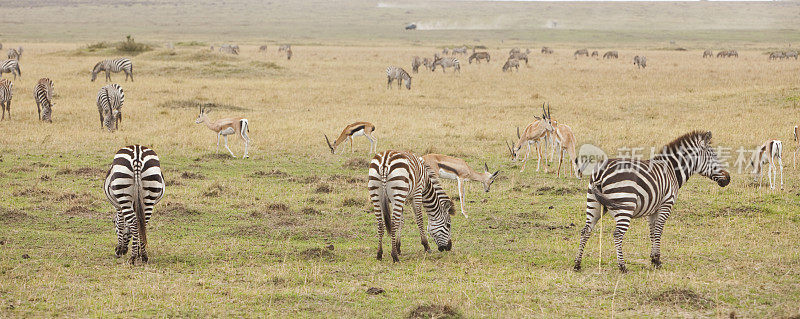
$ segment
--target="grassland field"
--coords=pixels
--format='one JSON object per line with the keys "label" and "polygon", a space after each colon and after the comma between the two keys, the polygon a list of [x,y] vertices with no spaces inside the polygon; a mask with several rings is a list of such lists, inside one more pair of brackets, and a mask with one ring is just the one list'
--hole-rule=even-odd
{"label": "grassland field", "polygon": [[[214,7],[201,2],[192,18],[158,19],[169,12],[134,3],[131,7],[153,15],[163,26],[122,19],[91,24],[72,11],[85,6],[19,5],[11,0],[0,17],[15,16],[19,25],[3,20],[0,38],[6,47],[24,46],[22,77],[14,80],[13,119],[0,122],[0,244],[0,317],[730,317],[790,317],[800,315],[800,255],[798,251],[800,176],[791,159],[797,147],[790,129],[798,124],[800,61],[768,61],[766,52],[783,48],[800,34],[791,21],[784,31],[757,21],[786,22],[797,7],[794,2],[781,3],[779,9],[759,4],[721,4],[709,17],[747,7],[754,13],[748,29],[702,30],[695,24],[684,29],[625,34],[625,24],[538,32],[550,41],[530,38],[532,28],[479,30],[492,57],[491,63],[463,64],[460,73],[421,70],[413,75],[412,89],[386,88],[385,66],[396,65],[409,69],[412,55],[429,56],[452,44],[476,44],[463,29],[422,31],[419,39],[404,38],[374,22],[412,12],[434,14],[420,8],[382,8],[375,14],[375,2],[347,2],[356,8],[333,15],[322,2],[302,2],[317,11],[295,13],[318,19],[330,15],[330,32],[342,38],[310,37],[271,37],[267,54],[257,52],[264,39],[246,32],[263,8],[258,6],[238,24],[223,28],[170,29],[175,22],[187,23],[212,14]],[[646,221],[635,220],[623,243],[630,272],[619,274],[610,235],[614,224],[606,216],[589,241],[581,273],[571,269],[585,215],[586,181],[535,171],[535,160],[522,173],[520,163],[511,161],[504,142],[514,140],[516,127],[529,124],[545,102],[550,103],[553,118],[572,126],[579,144],[595,144],[613,156],[623,147],[659,147],[691,129],[711,130],[716,144],[730,149],[755,148],[769,138],[784,141],[784,190],[759,189],[749,173],[732,168],[732,183],[725,189],[697,175],[684,186],[664,233],[661,270],[649,263],[650,243]],[[503,172],[487,194],[477,182],[468,186],[466,209],[471,217],[453,216],[453,251],[424,253],[407,206],[402,262],[376,261],[376,227],[366,188],[369,142],[357,137],[353,153],[330,154],[324,140],[355,120],[375,123],[379,150],[402,149],[421,154],[436,152],[462,157],[476,170],[484,164]],[[101,190],[103,179],[115,151],[135,142],[157,150],[168,186],[148,228],[150,263],[133,267],[114,257],[112,209]],[[136,82],[125,82],[122,72],[111,77],[125,89],[124,121],[114,134],[100,129],[95,99],[104,78],[90,83],[90,69],[98,60],[121,55],[112,49],[86,50],[87,44],[123,38],[97,37],[95,30],[105,22],[113,33],[132,30],[138,41],[156,44],[154,50],[132,56]],[[242,159],[215,152],[216,134],[194,122],[201,104],[213,110],[209,117],[244,116],[250,119],[251,159]],[[55,81],[53,123],[38,123],[32,90],[41,76]],[[65,9],[62,38],[38,32],[42,26],[25,19]],[[509,48],[516,46],[534,49],[529,64],[516,72],[500,72]],[[573,50],[585,47],[595,50],[619,49],[620,59],[572,58]],[[739,59],[702,59],[702,49],[739,48]],[[241,43],[241,55],[233,56],[208,51],[208,44]],[[274,43],[294,42],[292,60],[278,53]],[[631,62],[633,55],[647,55],[648,68],[638,70]],[[710,4],[689,4],[683,16],[692,16]],[[294,12],[292,6],[277,1],[275,14]],[[197,40],[169,51],[160,43]],[[550,4],[554,13],[583,4]],[[230,147],[240,157],[244,144],[231,138]],[[446,192],[457,199],[454,181],[444,181]],[[338,22],[362,14],[349,30]],[[555,48],[553,56],[537,53],[543,44]],[[381,295],[366,294],[372,286],[386,290]],[[482,13],[515,11],[492,6]],[[228,14],[245,11],[232,1]],[[667,3],[641,9],[644,16]],[[603,4],[596,10],[612,12],[614,4]],[[176,2],[174,11],[187,10],[187,3]],[[368,25],[376,25],[372,33],[358,34]],[[672,46],[685,46],[689,51],[673,51]]]}

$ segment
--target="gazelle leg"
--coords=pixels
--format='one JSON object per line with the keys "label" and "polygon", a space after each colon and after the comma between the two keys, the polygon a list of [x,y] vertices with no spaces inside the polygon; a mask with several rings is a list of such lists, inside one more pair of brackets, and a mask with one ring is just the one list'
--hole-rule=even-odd
{"label": "gazelle leg", "polygon": [[[530,153],[530,146],[528,143],[528,149],[522,161],[522,168],[520,172],[522,172],[524,171],[527,160]],[[538,171],[538,166],[537,169]]]}
{"label": "gazelle leg", "polygon": [[221,132],[218,132],[217,145],[216,149],[216,153],[218,153],[219,149],[219,145],[220,141]]}
{"label": "gazelle leg", "polygon": [[353,153],[354,152],[353,147],[353,139],[351,135],[350,137],[348,137],[349,142],[351,149],[351,153]]}
{"label": "gazelle leg", "polygon": [[464,217],[468,219],[468,215],[465,212],[464,207],[464,203],[465,199],[464,196],[465,192],[464,185],[465,187],[465,182],[459,177],[457,177],[458,188],[459,194],[459,199],[461,208],[461,212]]}
{"label": "gazelle leg", "polygon": [[242,129],[241,134],[240,134],[245,143],[245,151],[243,157],[244,158],[249,158],[248,152],[248,148],[250,140],[249,137],[246,132],[245,129]]}
{"label": "gazelle leg", "polygon": [[236,158],[236,157],[232,151],[230,149],[228,145],[228,135],[224,135],[225,145],[224,145],[227,150],[228,150],[232,157]]}
{"label": "gazelle leg", "polygon": [[[781,190],[785,189],[784,188],[783,175],[783,171],[782,158],[779,157],[778,159],[778,163],[780,170],[780,174]],[[777,176],[777,172],[776,170],[776,174]]]}
{"label": "gazelle leg", "polygon": [[[564,153],[562,149],[559,153],[560,153],[560,157],[559,164],[557,171],[557,177],[560,177],[561,170],[563,159],[563,157]],[[565,172],[565,176],[566,178],[566,174]]]}
{"label": "gazelle leg", "polygon": [[374,150],[376,147],[377,140],[372,136],[370,135],[366,135],[370,142],[370,153],[371,155],[374,151]]}

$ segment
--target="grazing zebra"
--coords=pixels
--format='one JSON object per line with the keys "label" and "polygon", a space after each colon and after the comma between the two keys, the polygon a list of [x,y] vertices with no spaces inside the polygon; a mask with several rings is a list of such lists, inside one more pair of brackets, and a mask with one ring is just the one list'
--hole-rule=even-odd
{"label": "grazing zebra", "polygon": [[40,121],[45,121],[52,122],[51,118],[52,106],[53,106],[52,101],[54,86],[53,82],[48,78],[41,78],[37,83],[34,89],[34,98],[36,102],[37,106],[37,110]]}
{"label": "grazing zebra", "polygon": [[713,55],[713,51],[709,49],[710,50],[705,50],[703,54],[703,58],[711,57],[715,56]]}
{"label": "grazing zebra", "polygon": [[452,55],[461,54],[467,54],[468,50],[466,46],[462,46],[461,48],[453,48],[451,52]]}
{"label": "grazing zebra", "polygon": [[411,77],[403,68],[392,66],[386,67],[387,81],[387,89],[389,89],[392,81],[397,80],[398,88],[402,88],[401,87],[405,80],[405,85],[408,90],[410,90],[411,84]]}
{"label": "grazing zebra", "polygon": [[598,51],[594,50],[596,51],[592,51],[591,56],[592,57],[598,57],[599,55]]}
{"label": "grazing zebra", "polygon": [[574,52],[574,56],[577,60],[577,57],[583,55],[587,57],[589,57],[589,54],[588,49],[579,49]]}
{"label": "grazing zebra", "polygon": [[449,57],[442,57],[444,58],[439,58],[435,60],[432,64],[431,69],[432,72],[435,71],[437,65],[441,66],[444,74],[446,68],[450,67],[454,68],[454,70],[459,72],[460,74],[460,64],[458,59]]}
{"label": "grazing zebra", "polygon": [[165,185],[158,156],[152,149],[139,145],[132,145],[120,149],[115,155],[113,161],[105,179],[103,190],[109,201],[114,207],[116,212],[114,220],[118,243],[115,250],[116,257],[118,258],[127,253],[129,240],[133,239],[131,256],[129,262],[133,265],[137,259],[146,264],[148,260],[146,249],[147,241],[146,228],[153,211],[153,207],[164,197]]}
{"label": "grazing zebra", "polygon": [[287,60],[291,60],[292,56],[293,56],[293,52],[291,48],[290,48],[286,50]]}
{"label": "grazing zebra", "polygon": [[223,44],[223,45],[219,47],[219,52],[224,53],[238,55],[239,53],[239,49],[238,45]]}
{"label": "grazing zebra", "polygon": [[517,72],[519,68],[519,61],[516,59],[511,59],[511,58],[507,60],[507,62],[503,65],[502,70],[503,72],[512,70],[510,69],[512,68],[516,68]]}
{"label": "grazing zebra", "polygon": [[727,57],[734,57],[738,58],[739,54],[738,56],[738,51],[734,50],[731,50],[727,52]]}
{"label": "grazing zebra", "polygon": [[267,45],[261,45],[259,48],[259,52],[267,52]]}
{"label": "grazing zebra", "polygon": [[601,216],[601,206],[613,216],[616,226],[613,234],[619,268],[622,272],[626,271],[622,250],[623,236],[628,229],[632,218],[647,217],[650,225],[650,238],[652,243],[651,262],[656,268],[660,268],[660,244],[663,227],[671,212],[679,189],[694,174],[699,174],[713,180],[722,188],[730,183],[730,174],[723,169],[711,144],[712,132],[693,131],[680,137],[663,147],[662,151],[649,160],[623,159],[612,159],[604,161],[592,174],[587,193],[586,224],[581,233],[580,243],[574,266],[575,271],[580,270],[583,251],[593,228]]}
{"label": "grazing zebra", "polygon": [[490,54],[487,52],[474,52],[469,58],[470,65],[474,58],[478,64],[483,58],[488,64],[490,61]]}
{"label": "grazing zebra", "polygon": [[611,58],[617,59],[618,57],[618,52],[616,51],[608,51],[603,55],[603,59],[613,59]]}
{"label": "grazing zebra", "polygon": [[291,48],[291,45],[289,44],[283,44],[285,45],[280,45],[278,49],[278,52],[281,52],[286,51]]}
{"label": "grazing zebra", "polygon": [[723,57],[727,57],[728,55],[728,51],[719,51],[716,56],[718,58]]}
{"label": "grazing zebra", "polygon": [[638,66],[636,67],[638,68],[646,68],[646,57],[644,56],[638,56],[638,55],[634,57],[633,64]]}
{"label": "grazing zebra", "polygon": [[428,231],[440,251],[450,251],[452,247],[451,234],[451,223],[450,216],[455,214],[455,209],[451,200],[442,188],[438,178],[433,170],[419,157],[411,153],[390,150],[374,155],[369,166],[368,188],[378,226],[378,244],[377,259],[381,261],[383,253],[382,242],[385,228],[391,238],[391,255],[394,262],[399,261],[400,248],[403,220],[403,207],[409,197],[415,213],[415,220],[419,229],[422,245],[426,252],[431,252],[425,232],[422,210],[423,206],[428,215]]}
{"label": "grazing zebra", "polygon": [[[782,142],[779,140],[769,140],[762,145],[755,154],[750,164],[753,168],[754,182],[759,182],[759,188],[760,190],[763,179],[763,164],[767,163],[769,164],[768,177],[770,188],[774,190],[777,180],[778,168],[780,168],[780,175],[781,189],[784,189],[783,176],[782,153]],[[777,160],[778,165],[774,164]],[[773,170],[775,171],[773,176]]]}
{"label": "grazing zebra", "polygon": [[101,129],[105,126],[109,131],[113,131],[118,128],[118,124],[122,122],[122,115],[121,111],[124,101],[124,90],[117,84],[110,84],[101,88],[98,93],[97,100],[98,111],[100,116]]}
{"label": "grazing zebra", "polygon": [[514,53],[510,54],[509,59],[524,60],[527,66],[528,64],[528,55],[527,53],[517,52],[518,53]]}
{"label": "grazing zebra", "polygon": [[509,54],[510,55],[512,55],[516,53],[520,53],[522,51],[517,47],[510,49]]}
{"label": "grazing zebra", "polygon": [[770,52],[769,59],[771,60],[782,59],[780,60],[784,59],[785,55],[785,53],[783,52],[772,52],[771,54]]}
{"label": "grazing zebra", "polygon": [[414,56],[412,59],[412,72],[417,73],[418,73],[419,68],[422,64],[423,66],[423,59],[418,56]]}
{"label": "grazing zebra", "polygon": [[8,109],[9,119],[11,119],[11,101],[13,96],[12,91],[13,84],[10,80],[6,79],[0,79],[0,107],[2,107],[2,117],[0,120],[4,120],[6,111]]}
{"label": "grazing zebra", "polygon": [[448,55],[449,53],[449,48],[445,47],[442,51],[443,56],[444,55]]}
{"label": "grazing zebra", "polygon": [[9,60],[10,59],[19,60],[23,52],[23,48],[20,46],[18,50],[13,48],[10,48],[7,55]]}
{"label": "grazing zebra", "polygon": [[785,53],[785,58],[787,59],[792,58],[796,58],[794,59],[798,60],[798,52],[794,51],[790,51]]}
{"label": "grazing zebra", "polygon": [[106,81],[111,81],[110,74],[111,72],[116,73],[122,72],[123,70],[126,76],[125,81],[127,81],[130,76],[131,81],[134,82],[133,73],[133,64],[129,58],[119,58],[115,59],[109,59],[98,62],[93,68],[91,75],[91,80],[92,82],[96,80],[96,77],[99,72],[105,72]]}
{"label": "grazing zebra", "polygon": [[10,59],[9,60],[5,60],[0,63],[0,76],[1,78],[3,73],[10,73],[14,75],[14,77],[15,81],[17,76],[21,76],[21,72],[18,60]]}
{"label": "grazing zebra", "polygon": [[553,54],[554,52],[554,50],[548,47],[542,47],[541,52],[543,54]]}

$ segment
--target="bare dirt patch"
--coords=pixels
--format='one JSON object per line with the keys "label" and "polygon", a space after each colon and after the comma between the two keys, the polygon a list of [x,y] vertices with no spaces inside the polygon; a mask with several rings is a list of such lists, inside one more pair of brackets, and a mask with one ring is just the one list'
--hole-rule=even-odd
{"label": "bare dirt patch", "polygon": [[64,214],[70,216],[79,217],[100,218],[104,218],[104,214],[93,210],[83,205],[74,205],[65,210]]}
{"label": "bare dirt patch", "polygon": [[363,206],[365,205],[365,201],[355,198],[347,198],[343,200],[342,205],[342,206],[347,207],[358,207]]}
{"label": "bare dirt patch", "polygon": [[199,173],[186,171],[181,173],[180,177],[186,179],[205,179],[205,176]]}
{"label": "bare dirt patch", "polygon": [[94,179],[100,179],[104,177],[107,172],[100,168],[92,167],[82,167],[74,169],[72,168],[67,168],[61,169],[55,173],[58,175],[72,175],[84,177],[90,177]]}
{"label": "bare dirt patch", "polygon": [[407,318],[417,319],[438,318],[464,318],[454,308],[448,305],[423,305],[416,308],[410,312]]}

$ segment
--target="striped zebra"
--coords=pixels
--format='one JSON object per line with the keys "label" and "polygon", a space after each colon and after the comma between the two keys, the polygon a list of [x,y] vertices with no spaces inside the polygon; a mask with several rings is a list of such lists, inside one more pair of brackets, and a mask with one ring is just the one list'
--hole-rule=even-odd
{"label": "striped zebra", "polygon": [[1,78],[3,73],[10,73],[14,75],[14,77],[15,81],[17,76],[21,76],[21,72],[18,60],[10,59],[9,60],[5,60],[1,62],[0,63],[0,76]]}
{"label": "striped zebra", "polygon": [[160,201],[165,191],[165,185],[158,156],[152,149],[139,145],[132,145],[120,149],[115,155],[113,161],[105,179],[103,190],[109,201],[114,207],[116,212],[114,220],[118,243],[115,251],[117,259],[127,253],[129,240],[133,237],[132,250],[129,262],[133,265],[138,258],[143,264],[149,260],[146,251],[147,239],[146,228],[152,214],[154,205]]}
{"label": "striped zebra", "polygon": [[291,48],[291,45],[289,44],[283,44],[285,45],[280,45],[278,49],[278,52],[282,52],[287,50]]}
{"label": "striped zebra", "polygon": [[9,119],[11,119],[11,101],[13,96],[12,92],[13,84],[10,80],[6,79],[0,79],[0,107],[2,107],[2,117],[0,120],[4,120],[6,111],[8,109]]}
{"label": "striped zebra", "polygon": [[238,45],[234,45],[224,44],[223,45],[219,47],[219,52],[224,53],[238,55],[239,53],[239,49]]}
{"label": "striped zebra", "polygon": [[403,68],[392,66],[386,67],[387,81],[387,89],[389,89],[391,84],[394,80],[397,80],[398,88],[401,88],[404,81],[406,88],[410,90],[411,84],[411,77]]}
{"label": "striped zebra", "polygon": [[106,81],[111,81],[110,74],[112,72],[117,73],[124,70],[126,76],[125,81],[130,77],[131,81],[134,82],[133,73],[133,64],[129,58],[118,58],[116,59],[109,59],[98,62],[93,68],[91,75],[91,80],[92,82],[96,80],[96,77],[99,72],[105,72]]}
{"label": "striped zebra", "polygon": [[403,222],[403,205],[410,196],[421,238],[421,243],[426,252],[431,252],[425,232],[422,211],[423,206],[428,215],[428,232],[437,244],[439,251],[450,251],[452,247],[451,234],[451,223],[450,216],[455,214],[455,209],[451,200],[444,191],[434,171],[419,157],[411,153],[391,150],[374,155],[369,166],[368,189],[378,227],[378,246],[377,259],[381,261],[383,252],[382,242],[385,227],[391,238],[392,247],[391,254],[394,262],[399,262],[400,246]]}
{"label": "striped zebra", "polygon": [[460,74],[460,64],[458,59],[450,57],[443,57],[437,59],[432,63],[431,68],[431,72],[435,71],[437,65],[441,66],[443,73],[445,73],[445,69],[449,67],[455,68],[454,69],[454,70],[459,72]]}
{"label": "striped zebra", "polygon": [[8,59],[19,60],[23,52],[23,48],[20,46],[18,50],[13,48],[10,48],[7,54],[8,58]]}
{"label": "striped zebra", "polygon": [[98,111],[100,116],[101,129],[104,127],[110,131],[114,131],[118,128],[118,124],[122,122],[122,115],[121,111],[124,101],[124,90],[117,84],[110,84],[101,88],[98,93],[97,100]]}
{"label": "striped zebra", "polygon": [[616,226],[613,234],[619,268],[622,272],[626,271],[622,250],[623,236],[630,226],[631,218],[647,217],[650,225],[650,238],[652,243],[651,262],[656,268],[660,268],[660,244],[663,227],[672,210],[678,190],[694,174],[699,174],[712,180],[722,187],[728,186],[731,176],[723,168],[711,144],[712,132],[693,131],[680,137],[663,147],[662,151],[649,160],[621,159],[609,159],[602,163],[592,174],[587,194],[586,223],[581,232],[580,244],[574,266],[575,271],[580,270],[583,251],[592,230],[601,216],[601,206],[613,216]]}
{"label": "striped zebra", "polygon": [[52,122],[51,118],[52,106],[52,101],[54,86],[53,82],[48,78],[41,78],[37,83],[34,89],[34,98],[36,102],[37,106],[37,110],[40,121],[45,121]]}
{"label": "striped zebra", "polygon": [[511,58],[507,60],[507,62],[503,65],[502,70],[503,72],[510,71],[511,71],[511,68],[516,68],[518,72],[519,66],[519,61],[516,59]]}
{"label": "striped zebra", "polygon": [[646,58],[647,57],[638,55],[634,57],[633,64],[638,66],[636,67],[638,68],[646,68]]}

